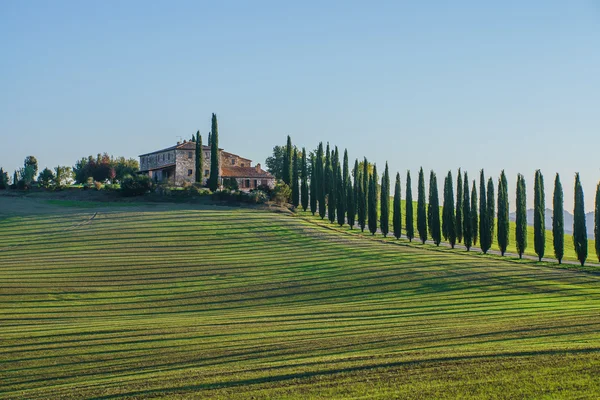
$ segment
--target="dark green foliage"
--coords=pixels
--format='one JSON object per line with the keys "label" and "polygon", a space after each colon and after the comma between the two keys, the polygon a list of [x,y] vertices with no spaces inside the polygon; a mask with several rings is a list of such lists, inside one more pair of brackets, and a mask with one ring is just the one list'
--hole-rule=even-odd
{"label": "dark green foliage", "polygon": [[588,252],[588,245],[585,213],[584,204],[584,195],[580,180],[579,173],[576,173],[574,203],[574,215],[573,236],[574,246],[578,259],[582,266],[583,266],[587,258]]}
{"label": "dark green foliage", "polygon": [[503,257],[509,244],[509,211],[508,188],[506,176],[504,170],[503,170],[499,179],[498,186],[498,245]]}
{"label": "dark green foliage", "polygon": [[212,132],[209,132],[208,134],[208,138],[207,145],[212,147]]}
{"label": "dark green foliage", "polygon": [[346,188],[344,185],[341,166],[338,163],[335,183],[337,192],[336,195],[336,201],[337,221],[340,226],[344,226],[346,213],[345,206]]}
{"label": "dark green foliage", "polygon": [[302,149],[301,168],[301,186],[300,190],[301,194],[301,205],[304,211],[306,211],[308,207],[309,196],[308,185],[307,158],[307,156],[305,148]]}
{"label": "dark green foliage", "polygon": [[32,180],[33,178],[34,180],[37,175],[38,171],[38,162],[35,156],[27,156],[24,161],[24,169],[31,168],[32,172]]}
{"label": "dark green foliage", "polygon": [[421,242],[424,244],[428,237],[427,226],[427,221],[426,198],[425,191],[424,174],[421,166],[418,176],[418,189],[417,212],[417,229]]}
{"label": "dark green foliage", "polygon": [[9,186],[9,178],[8,173],[3,170],[3,168],[0,168],[0,190],[4,190],[8,188]]}
{"label": "dark green foliage", "polygon": [[[265,164],[268,172],[272,174],[278,180],[282,179],[283,175],[283,167],[286,149],[285,146],[273,146],[273,155],[266,158]],[[210,146],[210,142],[208,145]]]}
{"label": "dark green foliage", "polygon": [[374,166],[373,173],[369,179],[368,196],[368,225],[370,233],[373,235],[377,232],[378,219],[378,207],[377,188],[377,184],[378,178],[376,170],[376,166]]}
{"label": "dark green foliage", "polygon": [[335,173],[332,169],[332,165],[329,165],[327,175],[329,179],[329,186],[330,190],[327,196],[327,211],[330,222],[332,223],[335,221],[336,211],[336,201],[335,178]]}
{"label": "dark green foliage", "polygon": [[466,171],[464,174],[463,186],[462,215],[464,215],[463,224],[463,240],[465,246],[468,252],[472,246],[473,234],[471,212],[471,204],[469,192],[469,186],[468,175]]}
{"label": "dark green foliage", "polygon": [[223,178],[223,188],[227,189],[234,192],[239,190],[239,185],[237,181],[237,179],[232,177],[233,178]]}
{"label": "dark green foliage", "polygon": [[387,237],[389,230],[389,188],[390,184],[388,164],[387,165],[387,161],[384,172],[381,182],[380,203],[380,208],[381,212],[380,219],[380,229],[384,237]]}
{"label": "dark green foliage", "polygon": [[316,214],[317,208],[317,201],[318,197],[317,186],[318,182],[316,176],[317,170],[316,166],[315,155],[311,153],[311,166],[310,189],[309,197],[310,201],[310,210],[313,216]]}
{"label": "dark green foliage", "polygon": [[477,192],[476,183],[473,179],[471,194],[471,205],[470,209],[471,213],[471,219],[472,241],[473,245],[477,245],[478,235],[478,205]]}
{"label": "dark green foliage", "polygon": [[357,158],[355,161],[353,172],[353,197],[354,209],[355,213],[357,212],[358,204],[358,198],[360,190],[360,184],[361,182],[359,164]]}
{"label": "dark green foliage", "polygon": [[346,188],[348,184],[350,177],[348,154],[347,149],[344,150],[343,163],[343,182],[344,188]]}
{"label": "dark green foliage", "polygon": [[488,223],[489,225],[489,218],[487,214],[487,197],[486,182],[483,168],[480,172],[480,187],[479,210],[479,222],[480,242],[480,246],[483,252],[483,253],[487,253],[491,245],[491,243],[488,237],[490,233]]}
{"label": "dark green foliage", "polygon": [[407,237],[411,242],[414,237],[414,225],[412,189],[410,171],[407,171],[406,186],[406,198],[405,202],[406,206],[406,216],[405,218],[406,234]]}
{"label": "dark green foliage", "polygon": [[284,155],[282,166],[282,179],[284,183],[291,187],[292,182],[293,178],[293,155],[294,149],[292,145],[291,137],[288,134]]}
{"label": "dark green foliage", "polygon": [[456,224],[457,242],[461,243],[463,239],[463,199],[464,197],[463,192],[463,188],[462,173],[460,167],[458,171],[457,184],[457,188],[456,211]]}
{"label": "dark green foliage", "polygon": [[366,157],[365,156],[363,163],[362,180],[363,178],[362,190],[362,194],[364,198],[364,207],[365,221],[366,221],[368,213],[368,206],[369,200],[368,202],[369,180],[370,176],[369,169],[369,164]]}
{"label": "dark green foliage", "polygon": [[300,173],[298,155],[298,151],[294,147],[292,158],[292,179],[291,183],[292,197],[292,204],[294,207],[298,207],[300,203]]}
{"label": "dark green foliage", "polygon": [[152,181],[149,176],[145,175],[135,175],[125,178],[121,183],[121,193],[125,196],[137,196],[142,195],[148,192],[153,186]]}
{"label": "dark green foliage", "polygon": [[212,135],[211,144],[211,164],[209,182],[209,189],[214,192],[218,189],[219,185],[220,162],[220,158],[218,140],[218,123],[216,114],[212,113],[211,130]]}
{"label": "dark green foliage", "polygon": [[439,198],[436,174],[432,171],[430,175],[429,196],[428,212],[429,218],[430,232],[432,239],[437,246],[439,246],[441,239],[440,216],[440,211]]}
{"label": "dark green foliage", "polygon": [[526,197],[526,187],[524,178],[520,173],[517,178],[516,205],[516,231],[515,235],[517,251],[521,259],[527,247],[527,220]]}
{"label": "dark green foliage", "polygon": [[402,227],[401,201],[401,188],[400,175],[401,174],[397,173],[395,182],[395,186],[393,202],[393,229],[394,236],[397,240],[401,237]]}
{"label": "dark green foliage", "polygon": [[202,183],[203,179],[203,158],[202,139],[198,130],[196,134],[195,145],[196,143],[195,150],[195,182]]}
{"label": "dark green foliage", "polygon": [[[45,188],[49,188],[54,179],[54,174],[51,169],[46,168],[45,169],[41,171],[38,177],[38,182],[41,187]],[[3,173],[0,169],[0,174],[1,175]],[[0,177],[1,180],[3,178],[2,177],[0,176]]]}
{"label": "dark green foliage", "polygon": [[359,186],[358,197],[357,201],[358,209],[358,225],[363,233],[366,225],[367,215],[367,209],[368,207],[367,200],[369,188],[369,182],[368,165],[366,157],[363,163],[363,171],[361,174],[362,182]]}
{"label": "dark green foliage", "polygon": [[545,196],[543,176],[540,170],[536,170],[535,174],[534,189],[534,249],[538,257],[540,262],[544,256],[545,250]]}
{"label": "dark green foliage", "polygon": [[598,183],[596,192],[595,201],[594,225],[595,247],[597,257],[600,262],[600,183]]}
{"label": "dark green foliage", "polygon": [[486,195],[487,199],[487,208],[486,213],[488,221],[487,227],[488,229],[487,238],[489,247],[492,247],[495,230],[495,204],[494,183],[492,178],[490,177],[487,183],[487,191]]}
{"label": "dark green foliage", "polygon": [[347,185],[346,197],[347,201],[346,206],[347,210],[347,222],[351,229],[353,229],[355,223],[355,219],[356,213],[354,196],[355,192],[351,182],[349,179]]}
{"label": "dark green foliage", "polygon": [[553,198],[553,222],[552,226],[554,254],[560,264],[562,263],[562,259],[564,256],[564,213],[563,190],[558,172],[555,178]]}
{"label": "dark green foliage", "polygon": [[331,178],[330,174],[332,170],[331,167],[332,166],[331,161],[331,155],[329,143],[327,143],[326,151],[325,154],[324,177],[323,181],[324,183],[324,192],[325,198],[330,192],[330,186]]}
{"label": "dark green foliage", "polygon": [[455,247],[457,235],[456,228],[455,206],[454,201],[453,181],[451,171],[449,171],[444,183],[444,196],[442,218],[442,233],[444,238],[448,241],[452,248]]}
{"label": "dark green foliage", "polygon": [[318,204],[319,215],[321,219],[324,219],[326,212],[326,205],[325,198],[326,200],[325,181],[325,174],[323,162],[323,146],[322,141],[319,145],[317,152],[316,165],[317,178],[316,185]]}

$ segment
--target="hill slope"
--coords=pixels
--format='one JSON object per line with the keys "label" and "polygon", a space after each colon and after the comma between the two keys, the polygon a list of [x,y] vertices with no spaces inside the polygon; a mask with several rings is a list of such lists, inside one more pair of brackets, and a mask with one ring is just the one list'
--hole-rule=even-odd
{"label": "hill slope", "polygon": [[139,398],[158,397],[181,398],[323,398],[356,396],[422,398],[500,398],[592,396],[600,390],[597,376],[600,371],[600,282],[596,275],[521,264],[445,251],[440,252],[383,243],[329,231],[288,215],[225,208],[181,210],[130,208],[100,211],[80,210],[8,217],[0,220],[0,338],[0,397],[45,398],[52,397]]}

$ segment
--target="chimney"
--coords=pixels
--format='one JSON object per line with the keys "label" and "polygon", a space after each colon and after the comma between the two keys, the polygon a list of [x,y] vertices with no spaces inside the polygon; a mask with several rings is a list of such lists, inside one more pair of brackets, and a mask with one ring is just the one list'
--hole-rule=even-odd
{"label": "chimney", "polygon": [[261,171],[261,164],[259,163],[257,163],[255,167],[256,171],[259,172]]}
{"label": "chimney", "polygon": [[188,141],[184,139],[183,142],[184,143],[186,143]]}
{"label": "chimney", "polygon": [[180,145],[181,143],[181,141],[177,141],[177,145]]}

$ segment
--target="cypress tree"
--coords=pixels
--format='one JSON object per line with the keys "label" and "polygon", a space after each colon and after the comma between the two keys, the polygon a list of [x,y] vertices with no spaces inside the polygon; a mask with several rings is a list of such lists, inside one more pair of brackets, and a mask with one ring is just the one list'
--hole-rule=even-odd
{"label": "cypress tree", "polygon": [[555,256],[560,264],[562,263],[562,259],[564,255],[564,214],[563,191],[561,182],[558,172],[555,178],[553,198],[553,225],[552,229],[553,233],[553,244]]}
{"label": "cypress tree", "polygon": [[472,238],[473,232],[472,228],[471,207],[471,203],[469,193],[469,185],[468,176],[467,172],[464,173],[463,188],[462,213],[464,215],[463,224],[463,236],[464,244],[468,252],[470,250],[472,243]]}
{"label": "cypress tree", "polygon": [[539,169],[535,171],[534,194],[534,248],[540,262],[545,254],[545,198],[543,176]]}
{"label": "cypress tree", "polygon": [[355,159],[355,162],[353,172],[353,198],[354,208],[355,214],[358,210],[358,199],[360,187],[360,173],[358,159]]}
{"label": "cypress tree", "polygon": [[456,231],[456,223],[453,187],[453,181],[451,171],[449,171],[445,180],[444,189],[443,216],[442,214],[442,231],[444,239],[448,241],[452,248],[455,248],[457,234]]}
{"label": "cypress tree", "polygon": [[317,202],[318,196],[317,192],[316,163],[314,154],[311,154],[311,166],[310,189],[309,197],[310,203],[310,209],[313,216],[314,216],[317,210]]}
{"label": "cypress tree", "polygon": [[212,146],[212,132],[209,132],[208,135],[208,140],[207,144],[208,146]]}
{"label": "cypress tree", "polygon": [[495,227],[495,204],[494,183],[492,178],[490,176],[487,183],[487,195],[486,193],[487,201],[487,208],[486,213],[488,221],[487,227],[488,229],[487,237],[488,243],[488,248],[491,248],[493,242]]}
{"label": "cypress tree", "polygon": [[325,200],[326,196],[325,186],[325,174],[323,162],[323,145],[321,141],[318,148],[316,163],[317,177],[316,188],[318,196],[318,205],[319,215],[321,219],[324,219],[326,212],[326,204]]}
{"label": "cypress tree", "polygon": [[424,176],[422,167],[421,166],[418,176],[418,189],[417,212],[417,229],[421,242],[424,244],[427,239],[427,217],[426,204],[425,189]]}
{"label": "cypress tree", "polygon": [[600,262],[600,183],[598,183],[596,192],[595,201],[594,225],[595,248],[598,259]]}
{"label": "cypress tree", "polygon": [[196,134],[195,147],[195,182],[201,184],[202,184],[203,180],[203,158],[202,139],[198,129]]}
{"label": "cypress tree", "polygon": [[433,230],[433,226],[432,209],[431,205],[432,195],[432,182],[434,178],[434,174],[433,170],[430,171],[429,184],[429,191],[427,199],[427,220],[428,232],[431,236]]}
{"label": "cypress tree", "polygon": [[307,164],[306,152],[305,148],[302,149],[301,170],[301,204],[304,212],[308,207],[308,196],[309,198],[308,187]]}
{"label": "cypress tree", "polygon": [[292,204],[294,207],[298,207],[300,203],[300,189],[299,182],[300,184],[299,170],[298,151],[294,147],[293,151],[292,172],[292,179],[291,184],[292,194],[291,192],[292,200]]}
{"label": "cypress tree", "polygon": [[439,196],[438,191],[436,174],[433,171],[430,176],[429,204],[430,226],[431,226],[430,231],[432,239],[437,246],[439,246],[441,239]]}
{"label": "cypress tree", "polygon": [[400,175],[398,172],[396,176],[394,195],[393,204],[393,231],[394,235],[398,240],[401,236],[402,225],[401,204],[401,190]]}
{"label": "cypress tree", "polygon": [[330,190],[327,196],[327,212],[331,223],[335,222],[336,210],[336,200],[335,173],[332,169],[331,164],[328,168],[329,170],[328,174],[329,180],[329,185]]}
{"label": "cypress tree", "polygon": [[373,235],[377,232],[378,218],[378,213],[377,184],[378,178],[376,170],[376,164],[373,168],[373,173],[370,178],[369,181],[368,212],[368,225],[370,233]]}
{"label": "cypress tree", "polygon": [[581,185],[579,173],[576,173],[575,185],[574,208],[574,214],[573,237],[575,250],[578,259],[582,266],[583,266],[587,258],[588,252],[588,246],[586,224],[584,204],[584,197],[583,190]]}
{"label": "cypress tree", "polygon": [[332,171],[331,166],[332,166],[331,161],[331,155],[329,143],[327,143],[327,145],[325,155],[324,178],[324,195],[327,196],[330,192],[330,187],[331,179],[330,172]]}
{"label": "cypress tree", "polygon": [[288,186],[292,186],[293,178],[293,166],[294,148],[292,144],[291,138],[288,134],[287,141],[284,155],[283,166],[282,179]]}
{"label": "cypress tree", "polygon": [[516,207],[516,245],[519,256],[521,258],[527,246],[527,220],[526,197],[526,190],[524,178],[520,173],[517,178]]}
{"label": "cypress tree", "polygon": [[358,223],[363,233],[366,225],[368,203],[367,205],[368,187],[369,189],[368,181],[369,175],[368,173],[367,160],[365,157],[363,164],[363,171],[361,175],[362,179],[362,183],[359,185],[358,198]]}
{"label": "cypress tree", "polygon": [[343,187],[346,188],[348,184],[350,177],[348,155],[347,149],[344,150],[343,163]]}
{"label": "cypress tree", "polygon": [[363,163],[363,168],[362,177],[363,179],[362,192],[364,199],[364,205],[365,221],[366,221],[368,214],[368,207],[369,203],[368,198],[369,184],[369,180],[370,176],[368,168],[368,162],[366,157],[365,156]]}
{"label": "cypress tree", "polygon": [[345,222],[346,213],[345,206],[345,202],[346,188],[344,184],[341,166],[338,163],[337,167],[336,182],[336,187],[337,193],[336,197],[337,219],[339,225],[343,226]]}
{"label": "cypress tree", "polygon": [[350,180],[348,180],[347,187],[347,197],[346,195],[347,202],[346,206],[347,210],[347,221],[349,226],[352,230],[355,223],[355,217],[356,213],[355,206],[354,195],[355,191]]}
{"label": "cypress tree", "polygon": [[471,217],[472,221],[471,223],[472,237],[472,241],[473,245],[477,245],[478,235],[478,221],[477,202],[478,204],[477,197],[477,192],[475,180],[474,179],[472,184],[471,199]]}
{"label": "cypress tree", "polygon": [[486,183],[483,168],[480,172],[480,187],[479,210],[479,222],[480,242],[480,246],[484,254],[488,251],[490,246],[488,238],[489,230],[488,224],[489,222],[489,218],[487,214],[487,204],[486,187]]}
{"label": "cypress tree", "polygon": [[458,171],[457,182],[457,188],[456,211],[456,221],[455,225],[456,229],[457,242],[461,244],[463,237],[463,198],[464,200],[463,190],[462,173],[460,167]]}
{"label": "cypress tree", "polygon": [[212,113],[211,130],[212,135],[211,142],[211,166],[209,182],[209,189],[214,192],[219,187],[220,173],[220,157],[218,145],[218,123],[216,114]]}
{"label": "cypress tree", "polygon": [[508,191],[507,178],[503,169],[498,184],[498,244],[503,257],[509,244],[509,212]]}
{"label": "cypress tree", "polygon": [[414,229],[413,210],[413,206],[411,178],[410,171],[407,171],[406,186],[406,198],[405,202],[406,210],[406,217],[405,221],[406,231],[406,235],[411,243],[414,236]]}
{"label": "cypress tree", "polygon": [[389,231],[389,188],[390,184],[388,164],[387,161],[384,172],[381,182],[380,203],[381,212],[380,221],[380,227],[382,234],[386,238]]}

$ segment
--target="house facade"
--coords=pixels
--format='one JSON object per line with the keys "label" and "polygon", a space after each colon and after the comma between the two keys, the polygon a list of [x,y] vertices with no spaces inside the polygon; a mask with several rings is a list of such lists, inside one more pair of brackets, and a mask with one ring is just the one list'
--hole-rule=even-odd
{"label": "house facade", "polygon": [[[164,149],[140,155],[140,173],[148,175],[155,181],[170,184],[176,186],[182,186],[187,183],[192,183],[196,182],[195,169],[196,143],[192,141],[184,141]],[[260,163],[252,167],[252,160],[219,149],[220,161],[220,184],[225,179],[236,179],[240,190],[248,191],[263,185],[267,185],[272,188],[275,184],[275,177],[262,169]],[[209,146],[202,146],[203,155],[202,184],[206,184],[210,175],[211,163],[211,150]]]}

